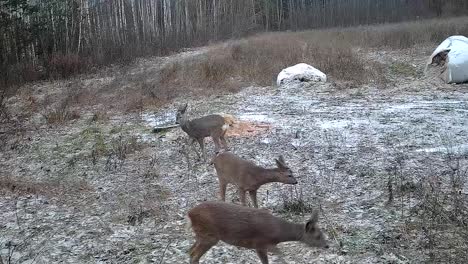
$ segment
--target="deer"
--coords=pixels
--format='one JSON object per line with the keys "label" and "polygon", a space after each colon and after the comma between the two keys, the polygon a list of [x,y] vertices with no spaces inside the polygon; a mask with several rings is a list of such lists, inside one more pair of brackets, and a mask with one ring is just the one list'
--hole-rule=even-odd
{"label": "deer", "polygon": [[219,193],[221,201],[225,201],[226,191],[227,185],[230,184],[236,185],[240,196],[241,205],[246,205],[246,192],[248,191],[254,207],[258,209],[257,196],[257,190],[263,185],[268,183],[277,182],[294,185],[298,183],[291,170],[286,164],[282,155],[280,155],[278,159],[275,159],[277,167],[268,169],[259,166],[250,161],[241,158],[228,151],[224,152],[218,153],[211,162],[214,166],[217,174],[219,185]]}
{"label": "deer", "polygon": [[298,224],[287,221],[273,215],[264,209],[259,209],[217,201],[210,201],[201,203],[190,210],[187,215],[188,221],[186,226],[188,230],[191,228],[195,235],[195,242],[189,250],[190,260],[190,264],[198,264],[200,259],[207,251],[221,240],[228,244],[249,249],[255,249],[257,254],[260,259],[262,264],[268,264],[268,252],[280,252],[277,246],[279,243],[291,241],[299,241],[311,247],[325,248],[329,248],[327,240],[324,234],[318,226],[318,211],[313,211],[310,219],[304,224]]}
{"label": "deer", "polygon": [[204,144],[204,138],[211,137],[215,145],[215,153],[219,152],[221,148],[220,141],[223,145],[224,149],[228,149],[227,143],[225,137],[225,135],[229,127],[233,125],[235,119],[230,115],[213,114],[190,120],[187,118],[187,111],[188,103],[178,108],[176,116],[176,124],[180,125],[181,128],[189,137],[192,140],[190,144],[194,149],[199,159],[200,157],[193,144],[197,141],[199,144],[203,154],[204,161],[206,162],[206,152]]}

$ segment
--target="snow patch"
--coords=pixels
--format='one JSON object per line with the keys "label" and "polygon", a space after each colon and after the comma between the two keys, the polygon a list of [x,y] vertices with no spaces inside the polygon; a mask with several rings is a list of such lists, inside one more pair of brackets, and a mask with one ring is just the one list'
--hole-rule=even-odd
{"label": "snow patch", "polygon": [[262,123],[274,123],[275,120],[267,115],[265,114],[246,113],[242,114],[241,114],[237,117],[241,120],[244,120]]}
{"label": "snow patch", "polygon": [[173,112],[165,112],[161,113],[142,113],[141,118],[148,126],[155,127],[175,124],[175,113]]}
{"label": "snow patch", "polygon": [[417,152],[436,153],[438,152],[443,153],[464,153],[468,152],[468,144],[459,144],[461,145],[451,146],[442,146],[430,148],[423,148],[415,150]]}

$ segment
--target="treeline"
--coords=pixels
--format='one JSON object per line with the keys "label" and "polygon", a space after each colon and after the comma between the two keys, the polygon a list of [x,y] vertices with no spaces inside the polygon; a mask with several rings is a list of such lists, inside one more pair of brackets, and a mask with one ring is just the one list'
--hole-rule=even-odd
{"label": "treeline", "polygon": [[0,5],[0,85],[4,87],[32,80],[65,77],[88,70],[92,67],[115,62],[127,62],[138,56],[167,54],[168,52],[204,44],[210,41],[239,37],[255,32],[283,30],[293,30],[390,22],[465,14],[468,9],[468,1],[464,0],[1,0]]}

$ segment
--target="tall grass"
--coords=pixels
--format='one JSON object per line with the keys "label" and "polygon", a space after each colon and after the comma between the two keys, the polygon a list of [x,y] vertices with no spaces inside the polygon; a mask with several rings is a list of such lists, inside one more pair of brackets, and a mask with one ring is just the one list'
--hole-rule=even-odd
{"label": "tall grass", "polygon": [[234,91],[244,84],[272,85],[277,75],[283,68],[302,62],[310,64],[326,73],[332,81],[346,82],[354,85],[373,84],[382,87],[387,83],[385,68],[381,63],[364,58],[358,49],[405,49],[423,45],[435,46],[449,36],[457,34],[468,35],[468,20],[466,16],[461,18],[428,20],[415,22],[333,29],[296,32],[289,32],[267,33],[212,47],[205,58],[188,61],[180,61],[169,65],[163,72],[161,76],[161,89],[174,91],[174,86],[182,92],[202,90],[211,93],[215,91]]}

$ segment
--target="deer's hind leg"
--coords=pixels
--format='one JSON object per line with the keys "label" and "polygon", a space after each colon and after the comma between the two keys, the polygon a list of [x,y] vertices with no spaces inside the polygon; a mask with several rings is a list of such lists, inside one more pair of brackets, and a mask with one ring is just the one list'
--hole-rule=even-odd
{"label": "deer's hind leg", "polygon": [[198,264],[201,257],[212,247],[219,241],[218,239],[211,237],[207,237],[201,238],[197,237],[195,244],[191,247],[190,252],[190,263],[193,264]]}
{"label": "deer's hind leg", "polygon": [[223,181],[224,180],[219,180],[220,194],[219,192],[220,198],[223,202],[225,201],[227,185],[227,182]]}
{"label": "deer's hind leg", "polygon": [[204,138],[198,138],[197,140],[200,146],[202,152],[203,158],[203,159],[206,163],[206,152],[204,144]]}
{"label": "deer's hind leg", "polygon": [[218,153],[219,152],[221,148],[220,139],[220,135],[216,134],[211,136],[213,140],[215,147],[215,153]]}
{"label": "deer's hind leg", "polygon": [[267,250],[261,249],[256,249],[256,252],[262,263],[263,264],[267,264],[269,263],[268,259]]}
{"label": "deer's hind leg", "polygon": [[190,140],[190,143],[189,143],[192,148],[197,155],[198,159],[200,159],[200,154],[196,148],[194,144],[197,140],[198,139],[192,138],[188,139]]}
{"label": "deer's hind leg", "polygon": [[222,135],[221,137],[220,135],[220,140],[223,146],[223,149],[227,151],[229,151],[229,148],[226,140],[224,135]]}

